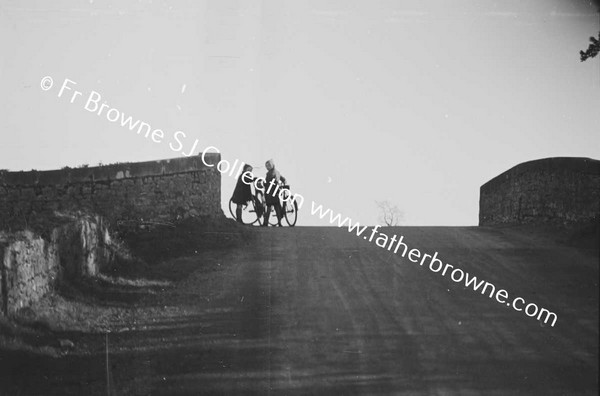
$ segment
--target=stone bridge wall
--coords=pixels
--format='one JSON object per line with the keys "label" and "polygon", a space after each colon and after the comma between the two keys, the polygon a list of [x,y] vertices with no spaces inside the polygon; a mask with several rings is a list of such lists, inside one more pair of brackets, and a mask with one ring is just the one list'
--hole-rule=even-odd
{"label": "stone bridge wall", "polygon": [[29,306],[57,287],[60,282],[77,280],[92,277],[98,274],[111,263],[115,256],[115,249],[106,226],[100,217],[80,216],[69,218],[67,223],[53,229],[48,238],[43,238],[28,230],[11,233],[0,232],[0,315],[10,316],[20,309]]}
{"label": "stone bridge wall", "polygon": [[[223,217],[220,199],[221,175],[216,166],[220,159],[220,154],[207,154],[205,158],[206,165],[199,156],[165,160],[48,171],[0,172],[0,315],[10,316],[20,309],[34,303],[64,280],[76,280],[97,275],[114,257],[114,248],[108,230],[120,221],[143,222],[173,222],[190,217]],[[35,234],[31,229],[41,229],[42,235]]]}
{"label": "stone bridge wall", "polygon": [[587,158],[549,158],[519,164],[481,186],[480,193],[479,225],[486,225],[518,223],[550,223],[563,224],[586,223],[599,219],[600,213],[600,161]]}
{"label": "stone bridge wall", "polygon": [[[79,211],[100,215],[111,223],[118,220],[173,221],[183,218],[198,216],[222,216],[220,190],[221,176],[215,166],[207,167],[199,156],[190,157],[135,163],[127,163],[85,168],[67,168],[52,171],[0,172],[0,230],[12,222],[28,223],[39,215],[61,212],[70,212]],[[205,161],[210,164],[217,164],[220,159],[220,154],[206,154]]]}

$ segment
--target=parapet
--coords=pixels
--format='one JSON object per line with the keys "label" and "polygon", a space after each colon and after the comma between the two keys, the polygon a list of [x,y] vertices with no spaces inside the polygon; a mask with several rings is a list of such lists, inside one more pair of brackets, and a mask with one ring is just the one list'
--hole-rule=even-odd
{"label": "parapet", "polygon": [[59,170],[15,172],[0,171],[0,212],[1,228],[11,221],[22,221],[56,212],[66,212],[81,211],[100,215],[111,222],[123,220],[166,221],[170,222],[189,217],[222,215],[221,204],[221,175],[216,166],[209,166],[205,164],[216,165],[220,160],[220,153],[207,153],[204,158],[197,156],[133,163],[121,163],[94,167],[64,168]]}
{"label": "parapet", "polygon": [[556,157],[525,162],[510,169],[482,185],[480,190],[479,225],[538,223],[570,224],[577,223],[586,223],[600,219],[600,161],[588,158]]}

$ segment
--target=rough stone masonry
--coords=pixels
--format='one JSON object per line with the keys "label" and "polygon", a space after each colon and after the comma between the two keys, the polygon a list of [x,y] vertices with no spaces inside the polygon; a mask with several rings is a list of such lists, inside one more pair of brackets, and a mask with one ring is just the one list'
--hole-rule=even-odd
{"label": "rough stone masonry", "polygon": [[114,250],[108,230],[100,217],[78,216],[70,219],[64,224],[53,229],[49,238],[45,239],[28,230],[12,233],[0,232],[0,315],[10,316],[20,309],[29,306],[37,301],[61,282],[69,281],[97,275],[114,257]]}
{"label": "rough stone masonry", "polygon": [[571,224],[586,223],[600,220],[600,161],[587,158],[577,158],[561,157],[543,159],[522,163],[508,170],[481,186],[480,197],[479,225],[538,223]]}
{"label": "rough stone masonry", "polygon": [[[209,167],[204,164],[199,156],[135,163],[127,163],[93,167],[67,168],[52,171],[0,172],[0,229],[5,228],[9,222],[26,222],[33,217],[44,213],[81,211],[100,215],[111,223],[120,220],[173,221],[188,217],[207,216],[222,216],[221,203],[221,175],[215,166]],[[220,153],[207,153],[204,159],[208,164],[217,164],[220,160]]]}
{"label": "rough stone masonry", "polygon": [[[128,163],[94,167],[66,168],[60,170],[17,172],[0,171],[0,315],[10,316],[20,309],[34,303],[64,280],[74,280],[97,275],[113,258],[114,253],[109,232],[110,225],[122,221],[163,221],[172,222],[191,217],[223,217],[220,201],[221,175],[216,166],[208,166],[196,155],[191,157],[136,163]],[[64,215],[68,218],[60,225],[49,227],[44,239],[29,230],[29,224]],[[220,154],[205,154],[204,162],[214,165],[220,161]]]}

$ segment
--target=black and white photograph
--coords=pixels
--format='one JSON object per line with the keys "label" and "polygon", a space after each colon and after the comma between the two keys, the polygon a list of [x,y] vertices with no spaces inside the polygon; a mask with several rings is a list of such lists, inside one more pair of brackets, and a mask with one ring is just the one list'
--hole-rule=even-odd
{"label": "black and white photograph", "polygon": [[594,396],[599,393],[600,219],[600,1],[589,0],[0,0],[0,396],[135,395],[219,395]]}

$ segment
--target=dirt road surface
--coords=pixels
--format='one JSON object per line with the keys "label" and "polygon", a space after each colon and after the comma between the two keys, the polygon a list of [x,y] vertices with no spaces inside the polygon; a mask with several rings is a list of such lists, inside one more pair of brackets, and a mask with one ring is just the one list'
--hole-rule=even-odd
{"label": "dirt road surface", "polygon": [[[140,309],[111,334],[66,333],[62,336],[88,348],[90,353],[68,353],[61,358],[42,357],[28,353],[3,351],[0,363],[0,387],[6,395],[201,395],[205,394],[314,395],[597,395],[598,382],[598,250],[569,247],[548,238],[509,229],[491,229],[471,227],[399,227],[385,232],[404,236],[404,243],[430,255],[437,251],[442,260],[507,290],[513,298],[518,296],[558,314],[554,328],[437,274],[338,228],[299,227],[278,229],[254,229],[251,243],[219,253],[209,252],[171,261],[170,265],[197,263],[197,269],[173,286],[134,303]],[[155,316],[143,314],[148,307],[154,308]]]}

